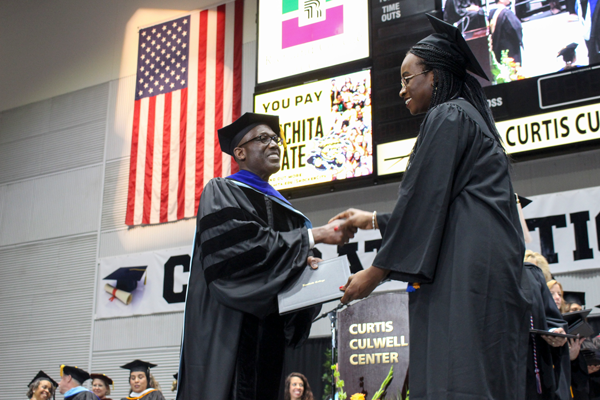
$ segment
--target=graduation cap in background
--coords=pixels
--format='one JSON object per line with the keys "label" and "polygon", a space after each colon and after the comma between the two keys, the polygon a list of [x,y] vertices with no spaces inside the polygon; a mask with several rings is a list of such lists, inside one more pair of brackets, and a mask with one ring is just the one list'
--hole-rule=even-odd
{"label": "graduation cap in background", "polygon": [[104,374],[95,373],[91,373],[90,376],[92,380],[94,379],[98,379],[102,380],[107,386],[111,384],[114,390],[114,385],[113,380]]}
{"label": "graduation cap in background", "polygon": [[[231,124],[224,127],[218,130],[219,141],[222,152],[233,156],[233,151],[238,145],[247,133],[258,125],[264,124],[270,127],[276,134],[280,134],[279,121],[279,117],[274,115],[260,114],[249,112],[247,112]],[[286,143],[284,137],[284,143]]]}
{"label": "graduation cap in background", "polygon": [[90,378],[90,374],[86,371],[75,366],[60,365],[60,373],[61,379],[65,374],[70,376],[81,384]]}
{"label": "graduation cap in background", "polygon": [[570,334],[578,334],[583,337],[588,337],[594,335],[594,331],[592,327],[587,323],[586,318],[589,313],[590,313],[591,309],[587,309],[578,311],[562,314],[562,317],[568,324],[567,332]]}
{"label": "graduation cap in background", "polygon": [[147,266],[137,266],[133,267],[121,267],[114,271],[103,279],[106,280],[117,280],[116,288],[127,292],[131,292],[136,289],[138,281],[140,280],[146,271]]}
{"label": "graduation cap in background", "polygon": [[575,303],[583,307],[584,307],[585,303],[585,292],[565,291],[563,297],[565,302],[571,303]]}
{"label": "graduation cap in background", "polygon": [[583,357],[585,361],[588,366],[595,366],[600,365],[600,350],[584,349],[580,349],[580,353]]}
{"label": "graduation cap in background", "polygon": [[154,364],[137,359],[135,360],[119,367],[121,368],[130,370],[130,372],[135,372],[140,371],[146,373],[147,376],[149,376],[150,370],[150,368],[156,367],[157,365],[158,364]]}
{"label": "graduation cap in background", "polygon": [[557,57],[562,56],[564,61],[567,62],[571,62],[574,60],[575,56],[575,50],[578,46],[578,43],[571,43],[559,51]]}
{"label": "graduation cap in background", "polygon": [[28,385],[29,387],[33,383],[38,379],[40,379],[40,378],[48,381],[52,384],[54,388],[58,387],[58,383],[55,381],[48,375],[41,370],[37,373],[37,374],[31,381]]}
{"label": "graduation cap in background", "polygon": [[431,35],[420,41],[416,44],[427,44],[441,49],[454,56],[460,56],[465,59],[466,64],[465,68],[469,71],[479,76],[488,81],[489,79],[458,28],[439,19],[429,14],[425,14],[436,33]]}
{"label": "graduation cap in background", "polygon": [[529,243],[532,241],[531,236],[529,233],[529,229],[526,223],[522,209],[533,202],[529,199],[523,196],[521,196],[515,193],[516,200],[518,212],[521,224],[525,243]]}

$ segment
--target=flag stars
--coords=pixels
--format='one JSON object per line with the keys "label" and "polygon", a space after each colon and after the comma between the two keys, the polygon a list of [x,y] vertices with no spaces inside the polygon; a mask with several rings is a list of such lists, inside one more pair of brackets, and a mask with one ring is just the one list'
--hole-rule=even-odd
{"label": "flag stars", "polygon": [[154,28],[152,31],[153,34],[156,33],[156,29]]}
{"label": "flag stars", "polygon": [[166,78],[165,81],[167,83],[171,82],[170,81],[170,78]]}
{"label": "flag stars", "polygon": [[177,42],[179,45],[181,43],[181,39],[178,39]]}
{"label": "flag stars", "polygon": [[156,62],[159,62],[160,58],[158,55],[155,59]]}
{"label": "flag stars", "polygon": [[143,35],[141,36],[145,36],[146,34],[146,33],[144,30],[141,34]]}
{"label": "flag stars", "polygon": [[154,89],[152,88],[150,88],[149,91],[149,93],[153,93]]}
{"label": "flag stars", "polygon": [[177,63],[176,66],[178,68],[180,68],[181,64],[179,63]]}
{"label": "flag stars", "polygon": [[183,20],[183,23],[184,25],[188,23],[188,21],[187,20]]}
{"label": "flag stars", "polygon": [[183,62],[184,61],[186,60],[186,56],[184,54],[182,57]]}
{"label": "flag stars", "polygon": [[160,76],[161,79],[164,79],[165,74],[163,73],[161,73]]}
{"label": "flag stars", "polygon": [[167,26],[165,25],[163,25],[162,28],[163,31],[167,29]]}
{"label": "flag stars", "polygon": [[141,66],[140,71],[144,71],[145,69],[145,67],[143,66]]}
{"label": "flag stars", "polygon": [[161,33],[159,33],[156,35],[158,39],[159,38],[161,37]]}
{"label": "flag stars", "polygon": [[148,60],[145,60],[146,65],[147,64],[151,61],[147,59]]}
{"label": "flag stars", "polygon": [[146,44],[144,43],[142,43],[141,46],[143,48],[145,48]]}
{"label": "flag stars", "polygon": [[166,50],[164,48],[161,52],[161,54],[165,54]]}
{"label": "flag stars", "polygon": [[181,55],[181,51],[177,51],[176,55],[177,53],[177,56],[180,56]]}
{"label": "flag stars", "polygon": [[147,71],[143,74],[146,76],[150,75],[149,74],[149,71]]}
{"label": "flag stars", "polygon": [[164,37],[160,40],[164,43],[166,40],[166,38]]}
{"label": "flag stars", "polygon": [[155,82],[154,80],[154,85],[157,86],[158,86],[159,82],[157,79]]}
{"label": "flag stars", "polygon": [[165,63],[163,60],[161,63],[161,66],[164,66],[165,64]]}
{"label": "flag stars", "polygon": [[158,68],[155,70],[155,74],[158,74],[160,71]]}
{"label": "flag stars", "polygon": [[173,83],[171,83],[170,86],[172,88],[176,85]]}
{"label": "flag stars", "polygon": [[142,84],[143,83],[143,79],[141,78],[140,77],[139,83]]}
{"label": "flag stars", "polygon": [[183,27],[178,27],[177,31],[178,29],[178,32],[181,32],[182,28]]}
{"label": "flag stars", "polygon": [[162,85],[159,87],[160,91],[163,91],[164,90],[164,86]]}
{"label": "flag stars", "polygon": [[143,91],[140,90],[138,93],[139,96],[142,96],[143,92]]}
{"label": "flag stars", "polygon": [[180,75],[177,75],[175,79],[178,80],[180,80]]}
{"label": "flag stars", "polygon": [[184,50],[187,46],[188,45],[184,43],[183,45],[182,43],[182,48],[184,48]]}
{"label": "flag stars", "polygon": [[187,81],[183,80],[181,82],[182,85],[185,85],[185,82]]}
{"label": "flag stars", "polygon": [[182,34],[182,36],[185,36],[183,37],[187,36],[187,32],[184,31]]}
{"label": "flag stars", "polygon": [[148,88],[149,84],[147,83],[145,83],[144,86],[144,88]]}
{"label": "flag stars", "polygon": [[173,28],[177,27],[177,23],[175,21],[172,25]]}
{"label": "flag stars", "polygon": [[156,43],[156,42],[154,39],[151,43],[153,47]]}
{"label": "flag stars", "polygon": [[170,37],[174,40],[178,37],[176,36],[178,35],[174,34]]}
{"label": "flag stars", "polygon": [[181,70],[183,74],[184,72],[185,74],[186,69],[184,66]]}

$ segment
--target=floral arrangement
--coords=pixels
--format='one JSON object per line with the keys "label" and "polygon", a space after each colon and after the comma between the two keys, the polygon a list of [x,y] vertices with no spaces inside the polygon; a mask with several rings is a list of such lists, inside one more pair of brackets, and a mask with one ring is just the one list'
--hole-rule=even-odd
{"label": "floral arrangement", "polygon": [[[338,393],[338,400],[347,400],[347,393],[343,391],[344,385],[344,381],[340,379],[340,374],[336,366],[331,366],[332,370],[334,371],[334,375],[336,382],[335,386],[336,386]],[[374,394],[371,400],[381,400],[381,397],[393,377],[393,365],[392,365],[386,378],[382,383],[379,390]],[[365,400],[365,394],[361,393],[354,393],[350,398],[350,400]],[[408,400],[408,395],[406,399]]]}

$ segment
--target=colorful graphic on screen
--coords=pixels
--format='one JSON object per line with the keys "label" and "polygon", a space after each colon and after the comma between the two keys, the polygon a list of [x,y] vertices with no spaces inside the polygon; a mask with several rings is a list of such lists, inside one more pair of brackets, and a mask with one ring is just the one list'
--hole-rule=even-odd
{"label": "colorful graphic on screen", "polygon": [[370,71],[362,71],[255,96],[255,112],[279,115],[281,129],[288,148],[282,148],[281,167],[280,171],[271,177],[270,182],[276,189],[285,189],[369,175],[373,173],[373,151],[371,113],[371,84]]}
{"label": "colorful graphic on screen", "polygon": [[[282,7],[283,19],[282,26],[282,49],[338,35],[344,33],[344,9],[342,5],[327,8],[325,4],[331,0],[282,0]],[[299,10],[299,3],[303,3],[303,10]],[[301,27],[302,22],[308,23]],[[321,19],[325,13],[325,20]],[[305,21],[300,21],[303,16]],[[291,16],[291,19],[284,19]]]}
{"label": "colorful graphic on screen", "polygon": [[257,67],[257,83],[269,82],[282,78],[306,73],[311,71],[367,58],[370,54],[369,41],[369,17],[368,0],[260,0],[258,6],[258,44]]}

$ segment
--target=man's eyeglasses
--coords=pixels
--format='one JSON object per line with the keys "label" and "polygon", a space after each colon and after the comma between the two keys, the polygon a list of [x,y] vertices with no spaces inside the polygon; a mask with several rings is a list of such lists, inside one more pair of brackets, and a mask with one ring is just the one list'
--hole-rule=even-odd
{"label": "man's eyeglasses", "polygon": [[240,147],[250,142],[254,141],[258,141],[263,144],[267,145],[272,141],[274,141],[277,145],[281,145],[282,143],[282,138],[279,136],[275,135],[271,136],[267,135],[260,135],[256,137],[238,145],[237,147]]}
{"label": "man's eyeglasses", "polygon": [[401,76],[401,78],[402,88],[405,89],[409,83],[409,81],[415,77],[426,73],[432,71],[430,70],[425,70],[419,73],[404,77],[405,76]]}

